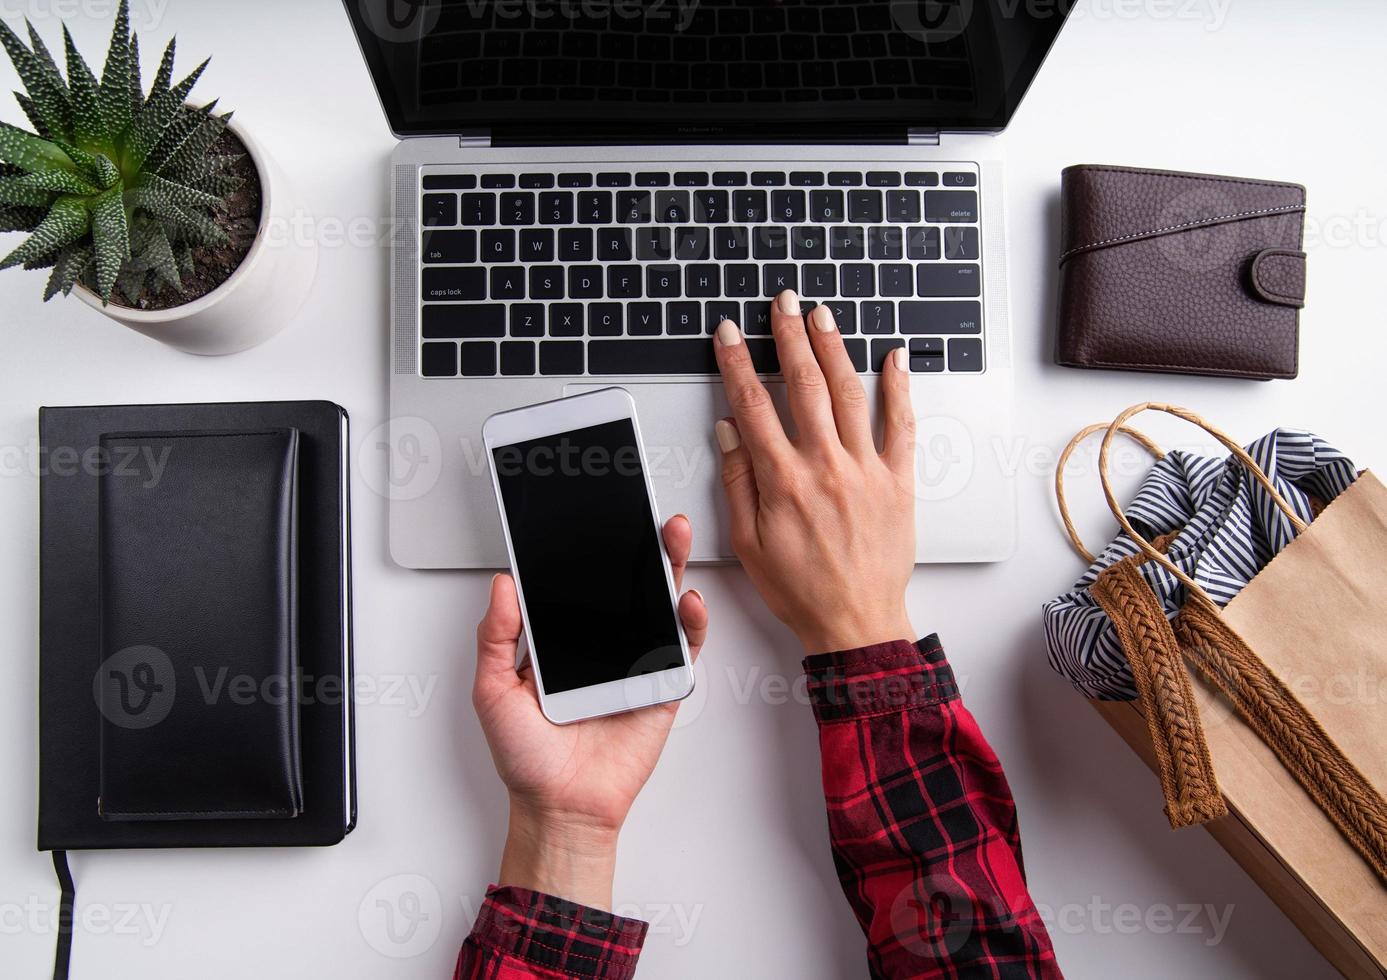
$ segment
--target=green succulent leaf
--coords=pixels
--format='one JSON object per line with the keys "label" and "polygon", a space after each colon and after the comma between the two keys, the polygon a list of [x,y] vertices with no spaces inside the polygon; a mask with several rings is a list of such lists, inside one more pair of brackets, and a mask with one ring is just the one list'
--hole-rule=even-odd
{"label": "green succulent leaf", "polygon": [[94,195],[101,189],[83,178],[63,171],[48,171],[26,174],[8,179],[19,187],[27,187],[37,190],[65,194],[87,196]]}
{"label": "green succulent leaf", "polygon": [[157,221],[148,221],[141,226],[137,240],[132,243],[132,266],[141,270],[153,272],[156,282],[182,292],[182,283],[177,260],[163,226]]}
{"label": "green succulent leaf", "polygon": [[70,117],[67,104],[67,88],[51,57],[30,24],[29,34],[36,48],[31,51],[7,25],[0,21],[0,46],[4,47],[31,101],[34,113],[44,123],[40,130],[49,133],[67,133]]}
{"label": "green succulent leaf", "polygon": [[103,192],[91,203],[91,221],[94,244],[97,290],[104,302],[109,302],[120,269],[130,255],[129,226],[120,187],[115,187]]}
{"label": "green succulent leaf", "polygon": [[131,119],[130,94],[131,48],[128,0],[121,0],[109,46],[98,93],[99,108],[107,140],[117,139],[127,128]]}
{"label": "green succulent leaf", "polygon": [[83,237],[91,228],[91,218],[84,202],[80,198],[65,196],[56,200],[44,218],[29,237],[0,262],[0,269],[34,262],[54,255],[63,247]]}
{"label": "green succulent leaf", "polygon": [[138,35],[132,32],[130,40],[130,74],[129,81],[131,114],[132,118],[143,107],[144,99],[142,87],[140,47],[139,46]]}
{"label": "green succulent leaf", "polygon": [[31,232],[35,230],[46,214],[46,209],[41,207],[0,204],[0,232]]}
{"label": "green succulent leaf", "polygon": [[97,80],[77,49],[68,29],[65,24],[63,29],[67,66],[67,76],[73,114],[72,136],[75,143],[83,145],[97,144],[106,137],[106,128],[101,117]]}
{"label": "green succulent leaf", "polygon": [[46,172],[55,170],[78,174],[78,169],[72,161],[56,144],[4,122],[0,122],[0,159],[30,172]]}
{"label": "green succulent leaf", "polygon": [[171,86],[174,67],[176,44],[176,38],[171,38],[164,51],[148,96],[152,98],[159,93],[167,91]]}
{"label": "green succulent leaf", "polygon": [[153,93],[130,127],[125,140],[124,153],[126,167],[132,170],[143,169],[148,156],[162,137],[165,131],[183,110],[187,96],[198,79],[205,70],[208,62],[204,61],[196,70],[172,88]]}
{"label": "green succulent leaf", "polygon": [[146,169],[157,171],[164,167],[172,156],[185,146],[202,127],[215,125],[217,118],[212,116],[216,101],[198,109],[185,109],[179,112],[162,134],[158,142],[149,153],[144,163]]}
{"label": "green succulent leaf", "polygon": [[51,139],[54,135],[33,100],[22,93],[14,92],[14,97],[32,126],[37,136],[46,139]]}
{"label": "green succulent leaf", "polygon": [[0,205],[29,206],[47,208],[55,196],[52,192],[19,183],[21,176],[0,177]]}
{"label": "green succulent leaf", "polygon": [[60,293],[65,296],[70,293],[87,267],[91,264],[92,256],[91,251],[86,245],[71,245],[58,253],[43,296],[45,303]]}
{"label": "green succulent leaf", "polygon": [[167,199],[180,208],[208,207],[220,202],[220,196],[198,190],[185,184],[171,180],[154,173],[142,174],[138,189],[148,189]]}

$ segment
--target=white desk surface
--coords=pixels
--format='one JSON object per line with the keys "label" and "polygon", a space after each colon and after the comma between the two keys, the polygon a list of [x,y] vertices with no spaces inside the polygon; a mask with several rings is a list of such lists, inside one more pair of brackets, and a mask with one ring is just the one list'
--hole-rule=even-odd
{"label": "white desk surface", "polygon": [[[1379,394],[1386,353],[1387,130],[1381,126],[1387,7],[1365,0],[1317,4],[1215,0],[1094,0],[1080,3],[998,149],[1006,160],[1018,413],[1014,453],[1023,526],[1017,557],[998,566],[918,568],[909,595],[916,628],[943,636],[971,707],[1004,763],[1019,807],[1031,894],[1049,917],[1060,962],[1070,978],[1305,977],[1333,975],[1328,965],[1204,832],[1168,830],[1155,778],[1045,662],[1038,607],[1081,571],[1062,538],[1049,490],[1054,456],[1077,427],[1150,397],[1193,406],[1245,440],[1280,424],[1312,428],[1365,464],[1386,465]],[[40,306],[41,276],[0,273],[0,528],[0,644],[10,665],[0,702],[0,960],[8,977],[42,977],[51,970],[56,889],[47,855],[34,851],[36,799],[37,482],[15,456],[35,438],[38,405],[312,398],[339,401],[353,416],[356,666],[375,686],[358,710],[360,825],[339,847],[318,850],[111,852],[75,856],[80,901],[74,977],[445,977],[499,859],[506,805],[470,704],[474,625],[483,607],[487,574],[407,572],[387,560],[381,456],[365,439],[387,414],[386,251],[375,243],[388,217],[385,160],[393,144],[338,2],[133,0],[150,70],[156,41],[176,32],[184,71],[209,52],[215,57],[198,91],[235,110],[292,174],[324,249],[310,302],[287,331],[250,353],[206,360],[175,352],[112,323],[74,300]],[[616,893],[619,909],[653,921],[640,972],[649,978],[784,977],[819,980],[864,976],[863,940],[835,881],[828,849],[812,714],[784,685],[798,676],[798,645],[759,604],[740,569],[692,570],[714,616],[698,689],[624,832]],[[1309,306],[1304,310],[1300,380],[1264,384],[1059,369],[1052,364],[1059,171],[1073,162],[1129,164],[1292,180],[1308,185]],[[50,9],[68,9],[83,50],[100,59],[113,0],[3,0],[0,16],[29,12],[51,40],[58,30]],[[1109,534],[1088,453],[1072,477],[1083,529],[1094,543]],[[1169,446],[1210,443],[1154,418],[1147,428]],[[411,891],[426,917],[408,934]],[[401,679],[428,696],[394,697]],[[0,116],[21,120],[7,99]]]}

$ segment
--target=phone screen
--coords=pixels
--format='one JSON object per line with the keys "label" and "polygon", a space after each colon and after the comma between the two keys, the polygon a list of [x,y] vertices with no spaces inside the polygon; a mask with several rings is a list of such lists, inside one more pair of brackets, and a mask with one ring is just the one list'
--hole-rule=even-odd
{"label": "phone screen", "polygon": [[545,693],[550,694],[680,667],[684,661],[633,423],[627,418],[493,448],[493,458],[531,633],[531,646]]}

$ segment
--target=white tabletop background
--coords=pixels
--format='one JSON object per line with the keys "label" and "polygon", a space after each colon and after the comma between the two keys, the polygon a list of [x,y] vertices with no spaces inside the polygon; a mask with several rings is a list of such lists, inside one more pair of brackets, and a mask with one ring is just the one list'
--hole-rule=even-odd
{"label": "white tabletop background", "polygon": [[[1045,662],[1039,604],[1069,586],[1081,567],[1062,539],[1049,489],[1054,456],[1077,427],[1150,397],[1193,406],[1245,441],[1279,424],[1312,428],[1365,464],[1386,465],[1380,394],[1387,355],[1387,132],[1381,112],[1387,85],[1387,7],[1367,0],[1311,4],[1244,0],[1096,0],[1080,3],[1010,129],[995,141],[1006,163],[1018,418],[1013,446],[1023,527],[1016,557],[996,566],[917,568],[909,603],[917,629],[942,635],[971,707],[1005,765],[1019,809],[1029,881],[1067,975],[1075,978],[1316,977],[1333,971],[1203,830],[1169,831],[1155,778]],[[385,159],[393,144],[341,6],[333,0],[133,0],[149,73],[161,39],[176,32],[183,69],[215,56],[198,92],[233,109],[289,171],[323,252],[309,303],[284,333],[247,354],[203,360],[139,337],[72,300],[41,305],[41,275],[0,273],[0,645],[6,661],[0,708],[0,973],[31,979],[51,972],[56,891],[48,856],[35,851],[38,484],[26,461],[41,405],[324,398],[342,403],[353,417],[356,672],[367,683],[358,717],[360,825],[333,849],[104,852],[74,856],[79,898],[74,977],[445,978],[498,861],[506,802],[470,705],[474,625],[484,605],[487,574],[404,571],[387,559],[382,457],[365,438],[387,415],[386,251],[378,244],[388,213]],[[693,569],[714,617],[698,689],[622,836],[617,909],[652,921],[640,975],[654,978],[791,977],[814,980],[865,976],[862,938],[834,879],[821,800],[815,727],[800,692],[785,693],[802,655],[792,637],[762,608],[739,568]],[[1301,379],[1265,384],[1059,369],[1052,364],[1059,171],[1073,162],[1143,165],[1297,181],[1308,185],[1309,302],[1302,318]],[[7,21],[30,14],[53,44],[63,12],[90,59],[101,60],[114,0],[0,0]],[[1094,543],[1109,534],[1088,452],[1072,475],[1082,526]],[[1146,428],[1168,445],[1209,445],[1191,431],[1153,419]]]}

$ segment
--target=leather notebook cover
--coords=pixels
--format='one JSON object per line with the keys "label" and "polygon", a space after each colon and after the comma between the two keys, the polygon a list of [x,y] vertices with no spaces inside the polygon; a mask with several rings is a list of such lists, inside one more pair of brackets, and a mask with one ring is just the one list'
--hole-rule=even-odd
{"label": "leather notebook cover", "polygon": [[1122,167],[1083,165],[1066,168],[1062,173],[1059,308],[1056,361],[1063,366],[1151,371],[1259,379],[1294,378],[1298,372],[1298,313],[1304,302],[1305,256],[1301,248],[1306,189],[1298,184]]}
{"label": "leather notebook cover", "polygon": [[[346,413],[328,401],[40,408],[40,449],[47,463],[40,478],[39,849],[230,846],[327,845],[340,841],[356,822],[351,686],[350,539]],[[275,680],[295,648],[295,610],[299,683],[288,693]],[[131,726],[126,708],[139,709],[148,697],[145,713],[168,709],[165,718],[143,729]],[[298,503],[292,520],[283,511],[294,494]],[[297,736],[289,704],[297,697]],[[166,653],[167,668],[148,648]],[[298,745],[297,775],[291,746]]]}
{"label": "leather notebook cover", "polygon": [[101,642],[100,816],[107,820],[151,820],[296,817],[301,809],[297,682],[297,430],[269,430],[107,434],[100,438],[99,535]]}

